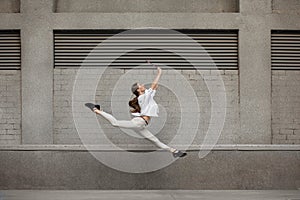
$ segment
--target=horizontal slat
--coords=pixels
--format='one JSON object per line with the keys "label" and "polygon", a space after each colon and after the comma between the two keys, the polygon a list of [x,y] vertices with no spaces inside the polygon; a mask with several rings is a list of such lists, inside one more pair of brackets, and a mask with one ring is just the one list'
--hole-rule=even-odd
{"label": "horizontal slat", "polygon": [[288,37],[286,38],[281,38],[283,39],[279,38],[271,38],[272,42],[274,43],[278,43],[287,42],[288,43],[292,41],[299,42],[300,41],[300,37],[294,37],[296,38]]}
{"label": "horizontal slat", "polygon": [[[61,56],[84,56],[88,55],[88,52],[70,52],[58,51],[57,50],[56,55]],[[135,53],[131,53],[135,56],[146,56],[161,57],[170,56],[170,54],[164,53],[155,52],[151,53],[143,53],[137,52]],[[210,53],[210,57],[211,55],[218,56],[230,56],[235,57],[237,56],[236,53],[228,52],[229,53],[223,52],[221,53]],[[91,57],[100,56],[116,56],[120,55],[117,53],[113,53],[113,52],[111,53],[94,53],[90,55]],[[181,54],[191,57],[199,57],[206,56],[208,55],[204,52],[202,53],[196,53],[198,54],[193,53],[189,53]],[[14,53],[9,53],[12,54]],[[291,55],[293,55],[292,53]],[[131,54],[130,56],[132,56]]]}
{"label": "horizontal slat", "polygon": [[1,34],[0,39],[1,40],[11,40],[20,41],[20,36],[13,36],[3,37]]}
{"label": "horizontal slat", "polygon": [[276,33],[272,33],[272,36],[270,37],[274,38],[281,37],[287,38],[288,37],[289,38],[300,37],[300,33],[296,33],[284,34]]}
{"label": "horizontal slat", "polygon": [[[151,34],[123,34],[123,33],[118,35],[118,38],[126,37],[169,37],[182,38],[186,38],[186,36],[194,38],[201,37],[207,38],[216,37],[216,38],[221,37],[236,37],[236,33],[232,34],[225,34],[215,33],[209,32],[211,33],[201,34],[187,34],[183,35],[179,34],[159,34],[155,33]],[[65,33],[59,34],[56,30],[54,38],[65,37],[80,37],[80,36],[85,38],[88,37],[102,37],[106,38],[109,37],[116,36],[116,34],[109,34],[97,33],[93,34],[85,33],[80,34],[74,33],[69,34]]]}
{"label": "horizontal slat", "polygon": [[5,51],[16,50],[20,52],[20,46],[8,47],[6,47],[0,46],[0,53],[2,50]]}
{"label": "horizontal slat", "polygon": [[290,56],[291,55],[287,56],[274,56],[273,55],[272,60],[300,60],[299,56],[300,58],[300,55]]}
{"label": "horizontal slat", "polygon": [[4,63],[5,62],[19,62],[20,60],[21,59],[15,58],[8,58],[4,59],[0,58],[0,62]]}
{"label": "horizontal slat", "polygon": [[[119,60],[115,61],[109,60],[87,60],[87,59],[83,61],[81,60],[58,59],[56,59],[55,62],[58,63],[100,63],[111,63],[109,62],[120,63],[130,64],[134,65],[142,63],[145,64],[146,61],[144,60]],[[217,64],[228,63],[237,63],[237,61],[233,59],[229,60],[219,60],[215,59],[215,60],[208,59],[202,60],[188,60],[189,62],[196,63],[200,63],[213,62]],[[183,64],[188,62],[185,60],[152,60],[153,63],[163,64],[168,63],[179,63]],[[298,63],[300,62],[296,62],[294,63]]]}
{"label": "horizontal slat", "polygon": [[274,48],[272,47],[277,48],[275,47],[279,48],[283,48],[284,49],[286,47],[290,48],[291,47],[299,47],[300,45],[300,43],[294,42],[286,43],[288,42],[284,42],[280,44],[278,43],[272,43],[271,47]]}
{"label": "horizontal slat", "polygon": [[[208,43],[210,42],[204,43],[195,43],[197,42],[190,43],[186,43],[172,42],[168,43],[156,42],[151,42],[145,43],[147,42],[140,42],[136,41],[127,43],[129,42],[120,43],[116,42],[92,43],[84,42],[86,43],[80,42],[82,43],[72,43],[74,42],[66,43],[56,43],[55,47],[56,46],[68,46],[66,47],[73,46],[89,46],[92,48],[98,45],[102,47],[106,47],[123,46],[129,46],[127,47],[136,46],[145,46],[148,48],[152,47],[153,46],[163,46],[161,47],[168,46],[177,46],[175,45],[182,46],[195,46],[198,48],[202,46],[219,46],[224,45],[228,46],[229,45],[234,46],[238,46],[237,43],[238,42],[232,43],[226,43],[222,42],[216,43]],[[273,46],[276,47],[283,47],[279,45],[277,46]]]}
{"label": "horizontal slat", "polygon": [[[107,65],[106,63],[102,64],[104,63],[58,63],[58,65],[63,66],[95,66],[99,67],[100,66],[107,67]],[[161,63],[160,66],[166,65],[169,66],[179,66],[177,67],[186,66],[192,66],[191,64],[183,63]],[[110,66],[117,66],[124,67],[128,66],[132,67],[139,66],[145,63],[135,64],[137,65],[131,64],[121,63],[117,63],[115,64],[110,64]],[[197,63],[196,66],[216,66],[216,64],[212,62],[209,62],[205,63]],[[219,65],[218,64],[218,68],[220,66],[237,66],[237,63],[223,63]]]}
{"label": "horizontal slat", "polygon": [[[80,60],[84,59],[89,60],[109,60],[117,58],[118,57],[111,57],[111,59],[108,58],[110,57],[57,57],[54,59],[59,60],[63,60],[61,59],[70,60]],[[118,60],[129,60],[133,62],[136,60],[145,60],[150,58],[148,57],[139,57],[133,60],[134,59],[128,58],[123,56],[121,59],[119,58]],[[211,57],[195,57],[197,58],[189,57],[183,57],[190,60],[200,60],[211,59],[213,58]],[[212,59],[216,60],[226,60],[228,59],[237,60],[237,57],[215,57]],[[166,60],[177,60],[179,59],[169,58],[171,59],[165,58],[160,58],[152,57],[151,60],[163,61]]]}
{"label": "horizontal slat", "polygon": [[[148,37],[150,38],[144,37],[135,38],[137,37],[133,38],[117,38],[109,39],[109,42],[130,42],[137,41],[141,42],[145,41],[145,42],[149,41],[153,41],[160,42],[160,41],[165,42],[173,42],[171,41],[178,42],[191,42],[195,41],[210,42],[222,42],[220,41],[227,42],[234,42],[238,39],[236,38],[226,38],[222,37],[218,38],[189,38],[191,39],[183,38],[169,38],[171,37],[164,38]],[[92,42],[96,43],[97,42],[101,42],[107,39],[108,38],[98,38],[92,37],[94,38],[78,37],[74,37],[70,38],[56,38],[54,39],[58,42],[82,42],[82,40],[89,41],[87,42]]]}
{"label": "horizontal slat", "polygon": [[273,65],[272,63],[272,66],[277,67],[278,70],[280,68],[281,69],[285,68],[283,69],[290,69],[290,67],[293,67],[293,69],[298,69],[299,71],[299,64],[291,64],[293,63],[287,64],[278,64],[274,63]]}
{"label": "horizontal slat", "polygon": [[20,34],[3,34],[1,30],[1,32],[0,35],[1,33],[0,38],[8,38],[6,39],[15,38],[13,39],[17,38],[20,38]]}
{"label": "horizontal slat", "polygon": [[[134,46],[128,47],[122,47],[124,48],[119,47],[115,48],[111,47],[103,47],[87,48],[75,46],[71,47],[60,46],[62,47],[54,47],[56,48],[55,51],[58,50],[66,50],[64,51],[73,50],[90,50],[102,52],[113,51],[122,53],[125,50],[130,50],[135,47]],[[187,50],[195,50],[196,52],[205,51],[205,50],[209,52],[209,50],[219,50],[220,52],[223,50],[234,50],[238,49],[238,47],[234,47],[226,46],[228,47],[221,46],[219,47],[205,47],[205,49],[203,50],[199,49],[199,47],[181,47],[181,48],[177,50],[175,50],[179,52]],[[175,48],[173,47],[164,47],[164,50],[172,50]],[[159,46],[156,47],[159,48]],[[137,47],[139,47],[138,45]]]}
{"label": "horizontal slat", "polygon": [[284,56],[284,57],[289,56],[298,56],[300,55],[300,51],[293,51],[287,50],[289,51],[271,51],[273,57]]}
{"label": "horizontal slat", "polygon": [[15,62],[17,63],[2,63],[1,66],[17,66],[21,63],[19,62]]}
{"label": "horizontal slat", "polygon": [[[204,49],[200,50],[196,49],[197,50],[191,49],[183,51],[185,52],[180,51],[182,55],[183,54],[193,54],[197,53],[197,54],[209,52],[210,53],[237,53],[237,48],[233,49],[232,48],[230,49],[208,49],[210,50]],[[91,51],[91,49],[55,49],[55,53],[60,52],[81,53],[90,53]],[[101,50],[93,49],[93,54],[96,53],[106,54],[111,53],[112,53],[113,56],[113,53],[120,55],[119,54],[123,52],[118,49],[108,50]],[[156,50],[144,50],[142,49],[137,52],[142,53],[149,53],[158,54],[161,53]]]}
{"label": "horizontal slat", "polygon": [[[274,41],[289,41],[291,37],[272,37],[270,38]],[[300,40],[300,34],[299,37],[292,37],[292,39],[298,41],[296,40]]]}
{"label": "horizontal slat", "polygon": [[[109,51],[102,52],[99,51],[95,52],[93,51],[92,53],[85,51],[86,52],[74,51],[67,51],[69,52],[61,51],[56,51],[55,53],[56,57],[61,57],[65,56],[72,57],[78,57],[90,55],[88,56],[93,57],[103,57],[108,56],[112,57],[119,56],[125,52],[107,50]],[[212,51],[202,52],[193,51],[187,50],[189,51],[177,52],[183,57],[206,57],[210,56],[211,57],[237,57],[237,53],[233,51],[227,53],[221,52]],[[175,54],[155,53],[144,53],[138,54],[134,52],[134,53],[129,52],[129,53],[123,55],[122,57],[127,57],[134,56],[139,57],[143,56],[145,57],[149,57],[149,56],[154,58],[157,57],[164,57],[168,56],[175,57],[179,57]]]}
{"label": "horizontal slat", "polygon": [[283,48],[273,48],[272,47],[271,52],[287,52],[300,53],[300,51],[299,47],[287,47]]}
{"label": "horizontal slat", "polygon": [[153,37],[145,38],[102,38],[104,39],[96,38],[92,38],[94,39],[81,37],[82,38],[71,38],[59,39],[61,38],[55,39],[56,43],[69,42],[81,43],[82,42],[96,43],[101,42],[106,40],[110,42],[111,43],[117,42],[121,43],[128,42],[141,42],[139,43],[146,42],[146,43],[153,42],[157,42],[157,43],[161,42],[165,42],[170,43],[170,42],[179,43],[192,43],[196,41],[199,42],[212,42],[210,43],[217,42],[236,42],[238,38],[226,38],[228,39],[220,38],[206,38],[201,39],[191,38],[190,39],[184,38],[157,38]]}
{"label": "horizontal slat", "polygon": [[12,57],[19,58],[19,54],[15,53],[0,53],[0,59],[8,57],[8,58]]}
{"label": "horizontal slat", "polygon": [[279,61],[272,61],[273,64],[281,64],[285,65],[288,64],[295,65],[299,65],[300,64],[300,60],[296,61],[291,61],[287,60],[281,61],[283,60]]}

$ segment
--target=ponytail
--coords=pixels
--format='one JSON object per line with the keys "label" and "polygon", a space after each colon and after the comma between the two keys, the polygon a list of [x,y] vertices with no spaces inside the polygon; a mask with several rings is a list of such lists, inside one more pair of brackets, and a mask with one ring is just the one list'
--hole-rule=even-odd
{"label": "ponytail", "polygon": [[131,109],[132,114],[133,113],[140,112],[140,110],[141,110],[139,105],[138,102],[138,96],[135,97],[131,100],[129,102],[129,106],[133,108],[134,109]]}
{"label": "ponytail", "polygon": [[128,103],[131,108],[134,108],[130,110],[132,113],[139,112],[139,113],[141,112],[141,108],[139,104],[138,98],[140,94],[139,93],[137,90],[139,88],[138,83],[134,83],[131,87],[131,91],[135,96],[134,98],[129,101],[129,103]]}
{"label": "ponytail", "polygon": [[137,91],[138,87],[138,83],[134,83],[132,86],[131,90],[134,95],[135,93],[136,98],[135,96],[132,100],[129,101],[129,106],[134,109],[131,109],[132,114],[133,113],[138,112],[140,112],[141,109],[138,103],[138,100],[139,92]]}

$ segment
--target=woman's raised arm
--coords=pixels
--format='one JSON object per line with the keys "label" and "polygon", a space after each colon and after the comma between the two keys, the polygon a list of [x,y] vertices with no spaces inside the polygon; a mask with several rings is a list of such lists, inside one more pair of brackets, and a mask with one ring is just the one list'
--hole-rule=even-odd
{"label": "woman's raised arm", "polygon": [[[161,76],[162,71],[160,67],[157,67],[157,75],[153,82],[152,81],[151,88],[152,90],[156,90],[158,86],[158,82]],[[147,61],[150,65],[151,63],[149,62],[151,61]],[[154,67],[155,65],[152,64]]]}

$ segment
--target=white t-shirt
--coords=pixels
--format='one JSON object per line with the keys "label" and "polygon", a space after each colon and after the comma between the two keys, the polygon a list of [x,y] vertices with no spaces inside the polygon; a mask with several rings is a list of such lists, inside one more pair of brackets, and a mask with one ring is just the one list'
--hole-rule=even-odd
{"label": "white t-shirt", "polygon": [[154,98],[156,91],[157,90],[152,90],[152,88],[150,88],[145,90],[144,94],[143,94],[138,97],[138,102],[141,109],[141,112],[139,113],[132,113],[132,115],[137,116],[144,116],[142,115],[153,117],[158,117],[159,109],[159,108],[157,104],[153,98]]}

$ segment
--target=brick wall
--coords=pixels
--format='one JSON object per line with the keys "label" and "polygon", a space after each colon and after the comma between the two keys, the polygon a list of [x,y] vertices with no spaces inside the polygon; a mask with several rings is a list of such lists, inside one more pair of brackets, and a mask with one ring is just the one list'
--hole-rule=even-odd
{"label": "brick wall", "polygon": [[21,106],[20,85],[20,71],[14,70],[0,70],[0,145],[21,144]]}
{"label": "brick wall", "polygon": [[[203,78],[194,70],[179,70],[180,75],[175,75],[172,71],[164,70],[161,80],[161,84],[156,94],[155,99],[160,106],[162,115],[165,109],[167,114],[165,124],[161,130],[154,125],[162,118],[153,118],[152,123],[148,128],[164,142],[169,143],[176,134],[180,121],[180,104],[176,96],[179,91],[169,89],[167,84],[171,84],[182,75],[184,79],[188,81],[193,88],[200,106],[201,113],[199,127],[197,134],[194,140],[194,144],[201,144],[210,123],[210,106],[211,106],[209,93],[204,80],[213,81],[216,77],[214,71],[202,71],[204,76]],[[71,104],[72,102],[72,91],[77,69],[54,69],[54,76],[54,144],[80,144],[81,142],[75,128],[72,116]],[[106,70],[99,83],[96,93],[96,102],[101,104],[105,112],[112,113],[111,105],[113,98],[115,102],[128,107],[128,101],[131,97],[130,88],[132,83],[136,81],[150,83],[155,77],[156,71],[148,70],[136,70],[126,78],[128,85],[123,86],[127,89],[123,91],[118,91],[117,85],[119,80],[129,72],[128,70],[112,69]],[[222,70],[220,72],[225,84],[227,99],[227,113],[225,125],[218,143],[228,143],[230,144],[237,143],[241,140],[239,120],[238,81],[238,71]],[[124,133],[119,129],[112,126],[100,116],[98,116],[99,122],[104,132],[109,139],[116,144],[151,144],[148,141],[130,136]],[[113,114],[119,119],[124,119],[124,113],[118,113],[117,111]],[[195,130],[186,130],[187,134]],[[189,114],[193,117],[193,111]],[[177,84],[181,84],[180,79]]]}
{"label": "brick wall", "polygon": [[[299,71],[278,71],[272,71],[272,143],[277,144],[300,144],[300,104],[299,100],[300,88]],[[0,70],[0,93],[1,97],[0,102],[0,144],[21,144],[21,107],[20,84],[20,71],[6,70]],[[80,144],[81,142],[75,129],[71,109],[71,101],[72,89],[76,73],[76,69],[55,69],[54,80],[54,144]],[[237,71],[220,71],[225,84],[227,94],[227,113],[225,125],[218,143],[224,144],[226,143],[230,144],[239,143],[243,136],[239,128],[238,76]],[[178,107],[179,103],[176,99],[175,91],[169,91],[167,87],[160,86],[156,96],[157,102],[166,109],[168,116],[166,123],[163,129],[158,132],[154,127],[149,127],[153,132],[157,131],[157,135],[163,142],[169,142],[174,136],[180,121],[180,113],[173,107]],[[188,70],[180,72],[189,82],[193,87],[199,101],[201,113],[199,128],[193,144],[200,144],[208,128],[210,115],[210,100],[208,91],[203,78],[192,70]],[[106,72],[101,80],[96,93],[96,102],[99,102],[107,112],[111,112],[111,103],[112,91],[116,83],[127,71],[121,70],[111,70]],[[117,128],[113,127],[99,116],[98,118],[108,138],[115,143],[119,144],[144,143],[149,144],[146,140],[134,138],[125,134]],[[149,75],[149,71],[145,72],[140,72],[139,76],[134,76],[140,80],[144,80],[143,77],[155,78],[155,74]],[[167,81],[174,78],[174,76],[165,71],[161,80]],[[203,71],[204,78],[210,79],[214,76],[212,71]],[[128,102],[123,102],[126,107]],[[156,119],[152,121],[154,125]]]}
{"label": "brick wall", "polygon": [[272,143],[277,144],[300,144],[300,71],[295,71],[273,70],[272,73],[272,133],[273,137],[272,139]]}

